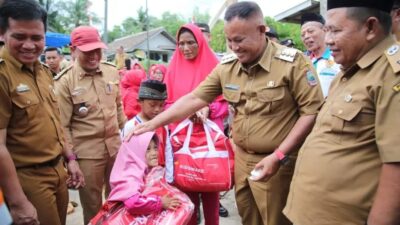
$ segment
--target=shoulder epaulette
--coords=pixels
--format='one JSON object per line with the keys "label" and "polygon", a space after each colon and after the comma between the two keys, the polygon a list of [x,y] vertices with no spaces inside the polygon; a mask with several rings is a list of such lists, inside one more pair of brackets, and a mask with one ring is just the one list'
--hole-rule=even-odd
{"label": "shoulder epaulette", "polygon": [[236,54],[232,53],[228,54],[227,54],[223,56],[220,62],[220,64],[225,64],[231,62],[232,62],[237,59],[237,58]]}
{"label": "shoulder epaulette", "polygon": [[298,51],[298,50],[293,48],[289,48],[285,47],[287,48],[283,48],[277,51],[277,55],[276,53],[275,57],[285,61],[292,62],[295,60],[296,55]]}
{"label": "shoulder epaulette", "polygon": [[66,74],[66,72],[70,70],[73,66],[74,65],[70,65],[68,66],[61,71],[53,78],[55,81],[59,80],[62,76]]}
{"label": "shoulder epaulette", "polygon": [[391,46],[385,51],[385,55],[386,55],[389,62],[394,71],[394,73],[398,73],[400,70],[400,43],[396,43]]}
{"label": "shoulder epaulette", "polygon": [[50,69],[48,65],[42,62],[40,62],[42,66],[43,66],[48,69]]}
{"label": "shoulder epaulette", "polygon": [[110,62],[105,61],[101,61],[101,63],[107,65],[111,66],[116,67],[116,65]]}

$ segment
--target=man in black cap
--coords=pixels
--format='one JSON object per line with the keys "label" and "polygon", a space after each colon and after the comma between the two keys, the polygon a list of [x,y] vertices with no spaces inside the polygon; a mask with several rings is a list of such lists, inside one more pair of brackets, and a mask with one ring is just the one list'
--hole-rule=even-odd
{"label": "man in black cap", "polygon": [[307,54],[310,58],[317,72],[320,82],[324,97],[328,95],[329,88],[331,83],[335,76],[340,70],[339,65],[334,62],[330,49],[326,45],[324,41],[325,37],[325,33],[324,28],[325,21],[323,17],[319,14],[313,13],[304,13],[301,18],[301,39],[303,43],[307,50]]}
{"label": "man in black cap", "polygon": [[270,27],[265,28],[268,30],[265,33],[265,34],[270,40],[275,42],[278,43],[279,43],[279,39],[278,34],[275,29],[274,29]]}
{"label": "man in black cap", "polygon": [[391,13],[392,19],[392,33],[398,42],[399,40],[400,42],[400,0],[395,0],[393,5]]}
{"label": "man in black cap", "polygon": [[400,142],[398,129],[400,125],[399,115],[400,109],[400,45],[395,42],[391,36],[391,21],[390,12],[392,8],[393,0],[352,0],[328,0],[328,7],[325,40],[336,62],[342,65],[342,70],[332,83],[329,94],[316,120],[315,126],[301,148],[292,181],[290,193],[284,212],[295,225],[320,225],[324,224],[335,225],[400,225],[400,219]]}

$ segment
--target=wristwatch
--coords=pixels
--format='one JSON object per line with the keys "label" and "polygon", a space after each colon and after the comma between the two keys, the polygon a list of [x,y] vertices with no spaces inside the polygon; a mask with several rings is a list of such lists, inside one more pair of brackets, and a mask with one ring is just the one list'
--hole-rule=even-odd
{"label": "wristwatch", "polygon": [[281,151],[277,149],[277,150],[274,151],[274,153],[277,157],[278,158],[281,165],[287,165],[289,162],[290,161],[287,155],[286,155]]}
{"label": "wristwatch", "polygon": [[65,161],[68,163],[71,161],[77,160],[78,157],[77,156],[75,153],[72,153],[72,154],[66,157],[65,156]]}

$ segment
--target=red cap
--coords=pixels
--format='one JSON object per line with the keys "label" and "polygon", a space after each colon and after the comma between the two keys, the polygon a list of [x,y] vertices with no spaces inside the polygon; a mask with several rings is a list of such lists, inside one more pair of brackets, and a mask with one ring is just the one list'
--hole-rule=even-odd
{"label": "red cap", "polygon": [[76,47],[80,50],[84,52],[90,51],[95,49],[102,48],[104,49],[108,47],[102,42],[99,34],[96,28],[88,26],[79,26],[72,31],[71,36],[71,45],[72,47]]}

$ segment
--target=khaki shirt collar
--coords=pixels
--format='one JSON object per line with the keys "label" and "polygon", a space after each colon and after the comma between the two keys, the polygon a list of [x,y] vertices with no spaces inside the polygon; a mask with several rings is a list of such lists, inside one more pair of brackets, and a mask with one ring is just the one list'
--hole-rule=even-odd
{"label": "khaki shirt collar", "polygon": [[81,67],[77,61],[76,59],[73,66],[74,68],[74,69],[77,73],[79,77],[79,80],[83,79],[85,76],[102,75],[102,72],[100,68],[100,64],[99,67],[94,74],[88,73]]}
{"label": "khaki shirt collar", "polygon": [[[22,71],[22,70],[26,70],[31,72],[32,73],[34,72],[32,71],[23,64],[13,57],[9,52],[7,48],[3,48],[1,52],[0,53],[0,58],[2,58],[7,61],[10,62],[13,67]],[[37,71],[43,67],[40,66],[42,66],[40,62],[38,60],[34,62],[34,70]]]}
{"label": "khaki shirt collar", "polygon": [[387,49],[388,48],[395,43],[395,42],[391,36],[389,36],[380,42],[375,46],[371,49],[363,56],[361,58],[357,63],[358,66],[362,69],[363,69],[369,66],[373,63],[380,57],[382,56]]}
{"label": "khaki shirt collar", "polygon": [[253,65],[248,69],[246,69],[241,63],[238,71],[238,75],[240,73],[240,69],[247,71],[252,68],[253,68],[258,65],[268,72],[270,72],[271,65],[273,54],[272,49],[272,45],[270,40],[266,40],[267,44],[261,57],[257,63]]}

